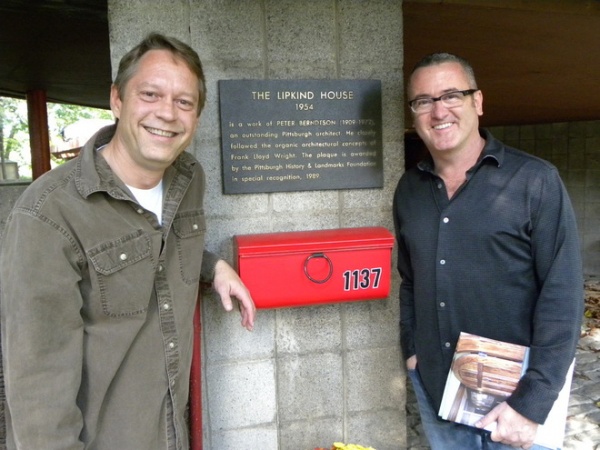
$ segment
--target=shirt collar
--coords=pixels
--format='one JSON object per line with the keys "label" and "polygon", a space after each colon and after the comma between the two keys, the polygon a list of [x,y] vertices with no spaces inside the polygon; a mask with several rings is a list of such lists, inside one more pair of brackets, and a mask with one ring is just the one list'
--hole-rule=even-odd
{"label": "shirt collar", "polygon": [[[101,129],[85,143],[78,158],[75,183],[79,192],[85,199],[94,192],[106,192],[116,199],[129,200],[128,190],[125,185],[114,173],[104,158],[97,150],[110,142],[116,131],[116,123]],[[192,168],[196,161],[192,156],[183,152],[166,171],[163,180],[167,187],[174,176],[176,171],[191,179],[193,172]]]}
{"label": "shirt collar", "polygon": [[[501,167],[504,157],[504,145],[498,140],[486,129],[479,129],[480,134],[485,141],[486,142],[482,151],[481,157],[473,168],[473,171],[483,164],[484,160],[487,163],[495,163],[496,167]],[[433,160],[429,152],[426,157],[417,164],[419,170],[430,173],[434,173],[434,167]]]}
{"label": "shirt collar", "polygon": [[487,160],[495,162],[497,167],[501,167],[504,160],[505,152],[505,148],[503,144],[493,136],[489,130],[485,129],[480,129],[480,135],[485,139],[486,143],[482,152],[482,157],[480,158],[479,165],[483,160]]}

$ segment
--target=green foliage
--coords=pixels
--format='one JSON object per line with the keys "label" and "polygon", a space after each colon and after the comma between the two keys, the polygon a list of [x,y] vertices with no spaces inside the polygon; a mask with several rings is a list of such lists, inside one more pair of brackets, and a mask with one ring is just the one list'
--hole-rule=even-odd
{"label": "green foliage", "polygon": [[[4,161],[8,160],[17,162],[19,166],[19,174],[21,179],[31,179],[31,156],[28,126],[27,105],[25,100],[7,97],[0,97],[0,159]],[[47,103],[49,136],[51,143],[62,142],[62,132],[65,127],[82,119],[103,119],[112,120],[112,111],[73,105],[54,103]],[[54,164],[60,164],[61,161],[54,161]]]}
{"label": "green foliage", "polygon": [[2,136],[2,140],[0,143],[0,150],[5,159],[9,159],[11,151],[18,151],[21,147],[21,143],[24,138],[28,139],[28,122],[26,105],[24,101],[5,97],[0,97],[0,136]]}

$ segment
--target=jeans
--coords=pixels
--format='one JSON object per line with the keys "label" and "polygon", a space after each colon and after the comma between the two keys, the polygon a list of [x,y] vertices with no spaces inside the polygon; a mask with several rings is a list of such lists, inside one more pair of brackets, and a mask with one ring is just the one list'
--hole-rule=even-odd
{"label": "jeans", "polygon": [[[515,447],[491,441],[490,432],[472,427],[443,420],[439,418],[437,412],[433,409],[431,400],[422,383],[418,370],[407,370],[410,377],[417,400],[422,424],[428,441],[432,450],[514,450]],[[550,450],[545,447],[535,445],[529,450]]]}

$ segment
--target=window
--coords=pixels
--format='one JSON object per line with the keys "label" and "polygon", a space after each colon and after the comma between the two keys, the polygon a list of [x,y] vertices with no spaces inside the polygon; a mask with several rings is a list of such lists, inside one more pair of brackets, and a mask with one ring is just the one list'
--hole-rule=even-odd
{"label": "window", "polygon": [[[76,155],[83,144],[101,127],[114,122],[111,111],[74,105],[54,103],[47,104],[51,160],[51,167],[61,164]],[[30,182],[32,178],[32,158],[30,144],[28,121],[27,102],[23,99],[7,97],[0,97],[0,183],[9,183]]]}

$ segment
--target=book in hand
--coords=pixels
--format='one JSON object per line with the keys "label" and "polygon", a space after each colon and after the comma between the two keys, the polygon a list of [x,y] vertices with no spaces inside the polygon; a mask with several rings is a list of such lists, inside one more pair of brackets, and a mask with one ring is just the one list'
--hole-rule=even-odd
{"label": "book in hand", "polygon": [[[447,380],[439,412],[439,416],[443,419],[472,426],[496,406],[508,398],[516,387],[520,379],[527,369],[529,353],[528,347],[495,340],[463,332],[460,335]],[[569,396],[574,366],[574,360],[567,374],[565,383],[545,423],[538,427],[535,443],[551,449],[561,449],[563,444],[567,414]],[[492,431],[496,424],[494,423],[485,429]]]}

